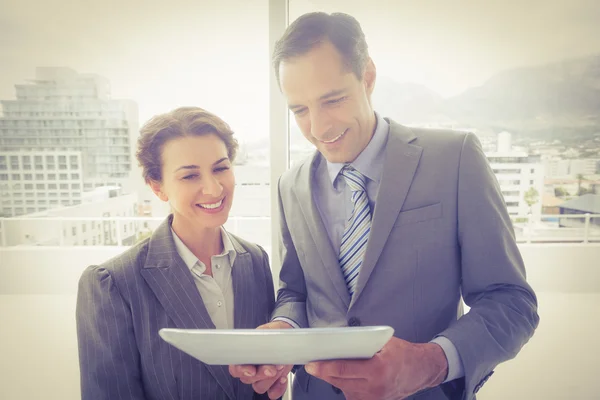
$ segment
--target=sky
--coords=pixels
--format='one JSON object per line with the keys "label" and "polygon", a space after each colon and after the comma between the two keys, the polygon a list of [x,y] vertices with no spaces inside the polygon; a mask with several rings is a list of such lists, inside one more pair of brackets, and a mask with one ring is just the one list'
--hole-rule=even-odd
{"label": "sky", "polygon": [[[245,141],[268,137],[268,86],[270,69],[268,33],[268,0],[172,0],[168,1],[106,0],[99,2],[84,0],[0,0],[0,99],[14,99],[14,84],[34,78],[36,66],[68,66],[81,73],[96,73],[110,79],[113,98],[133,99],[138,105],[141,124],[153,115],[184,105],[196,105],[207,109],[224,118]],[[600,3],[596,0],[487,0],[456,0],[386,1],[326,0],[320,1],[290,0],[290,20],[308,11],[346,12],[356,17],[362,25],[379,75],[387,76],[397,81],[422,84],[444,96],[456,95],[470,87],[480,85],[496,73],[514,67],[536,65],[600,53]]]}

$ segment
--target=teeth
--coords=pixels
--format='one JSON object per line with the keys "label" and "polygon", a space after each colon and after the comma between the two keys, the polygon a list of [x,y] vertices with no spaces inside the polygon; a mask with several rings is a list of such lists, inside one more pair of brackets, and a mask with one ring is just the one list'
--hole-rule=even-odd
{"label": "teeth", "polygon": [[347,131],[346,129],[344,132],[335,138],[331,140],[327,141],[321,141],[324,143],[331,143],[335,142],[341,138],[343,136],[344,136]]}
{"label": "teeth", "polygon": [[223,200],[221,200],[217,203],[211,204],[198,204],[201,208],[210,209],[215,209],[221,206]]}

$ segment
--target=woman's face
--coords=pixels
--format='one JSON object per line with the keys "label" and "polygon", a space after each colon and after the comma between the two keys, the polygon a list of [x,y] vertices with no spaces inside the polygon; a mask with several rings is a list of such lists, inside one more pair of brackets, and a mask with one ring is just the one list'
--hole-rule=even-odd
{"label": "woman's face", "polygon": [[232,205],[235,183],[235,179],[225,143],[215,133],[199,136],[188,136],[171,140],[164,144],[161,152],[162,172],[162,182],[154,182],[150,184],[152,189],[159,198],[170,203],[174,216],[180,226],[186,226],[193,230],[220,227],[226,222]]}

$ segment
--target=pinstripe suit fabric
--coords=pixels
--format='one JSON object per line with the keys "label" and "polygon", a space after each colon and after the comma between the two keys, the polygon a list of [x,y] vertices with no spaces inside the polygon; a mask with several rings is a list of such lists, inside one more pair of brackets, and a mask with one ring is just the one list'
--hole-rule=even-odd
{"label": "pinstripe suit fabric", "polygon": [[[171,216],[157,228],[151,237],[101,265],[88,267],[80,277],[76,313],[82,400],[112,399],[221,399],[225,400],[263,398],[254,394],[252,388],[231,377],[226,366],[206,365],[163,341],[158,334],[159,329],[166,327],[188,329],[215,329],[188,269],[176,250],[170,229]],[[268,321],[274,305],[274,289],[267,256],[262,248],[229,234],[238,256],[232,268],[234,295],[234,328],[254,328]]]}

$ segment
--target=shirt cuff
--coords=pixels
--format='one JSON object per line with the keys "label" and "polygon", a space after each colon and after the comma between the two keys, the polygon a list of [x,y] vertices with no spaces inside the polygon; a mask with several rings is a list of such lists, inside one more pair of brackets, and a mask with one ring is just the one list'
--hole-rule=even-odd
{"label": "shirt cuff", "polygon": [[448,364],[448,372],[444,383],[463,377],[464,377],[464,367],[462,361],[458,352],[456,348],[452,342],[447,338],[443,336],[439,336],[429,341],[432,343],[436,343],[441,347],[445,354]]}
{"label": "shirt cuff", "polygon": [[271,321],[281,321],[285,322],[289,324],[294,328],[299,329],[300,327],[296,322],[291,319],[284,317],[276,317]]}

